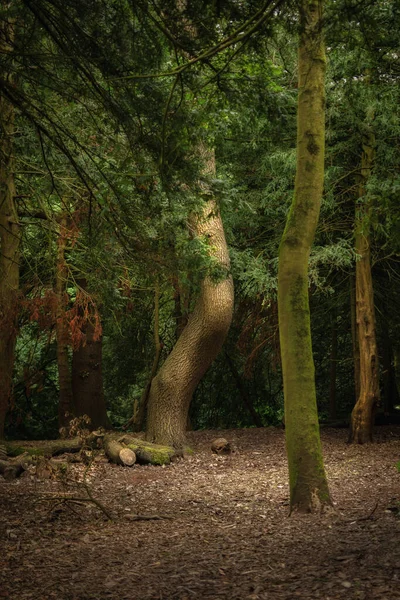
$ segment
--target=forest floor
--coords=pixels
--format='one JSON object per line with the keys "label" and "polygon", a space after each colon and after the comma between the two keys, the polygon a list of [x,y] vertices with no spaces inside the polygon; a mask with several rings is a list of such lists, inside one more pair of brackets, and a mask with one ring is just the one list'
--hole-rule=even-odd
{"label": "forest floor", "polygon": [[[138,466],[125,468],[98,461],[91,469],[88,476],[93,496],[104,504],[115,518],[110,523],[93,503],[78,504],[59,500],[66,493],[81,497],[85,495],[79,484],[85,466],[72,464],[67,483],[54,480],[39,480],[29,473],[12,482],[0,481],[0,598],[10,600],[214,600],[335,599],[384,600],[400,599],[400,474],[395,467],[400,460],[400,427],[379,427],[374,445],[346,446],[346,430],[324,429],[322,435],[326,465],[335,512],[327,516],[288,515],[288,480],[283,431],[275,428],[194,432],[189,436],[196,454],[164,467]],[[233,442],[238,452],[228,456],[213,455],[210,450],[211,440],[222,436]],[[160,519],[135,521],[135,515],[156,517]]]}

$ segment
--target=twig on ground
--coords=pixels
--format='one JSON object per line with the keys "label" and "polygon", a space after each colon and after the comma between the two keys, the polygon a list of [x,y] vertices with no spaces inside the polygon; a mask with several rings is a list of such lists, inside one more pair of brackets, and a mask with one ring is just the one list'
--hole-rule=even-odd
{"label": "twig on ground", "polygon": [[157,515],[126,515],[126,519],[130,521],[140,521],[159,520],[172,520],[173,518],[169,516],[165,515],[159,515],[155,514]]}

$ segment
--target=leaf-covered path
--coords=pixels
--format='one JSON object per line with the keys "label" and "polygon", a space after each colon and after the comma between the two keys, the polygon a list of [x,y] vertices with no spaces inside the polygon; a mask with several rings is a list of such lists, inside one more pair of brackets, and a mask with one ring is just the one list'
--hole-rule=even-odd
{"label": "leaf-covered path", "polygon": [[[369,446],[347,446],[345,430],[324,430],[322,434],[326,464],[336,513],[324,517],[288,516],[288,484],[283,431],[272,428],[260,429],[191,433],[191,441],[197,453],[163,468],[138,466],[129,469],[98,462],[89,475],[92,492],[112,513],[115,519],[110,524],[93,504],[55,504],[64,491],[61,483],[51,480],[39,481],[29,474],[14,482],[0,481],[0,597],[15,600],[149,600],[234,599],[263,600],[303,598],[385,600],[400,599],[400,475],[395,466],[400,459],[400,428],[379,428],[376,443]],[[222,435],[235,443],[238,452],[229,456],[215,456],[210,451],[211,440]],[[75,465],[69,478],[80,479],[84,466]],[[83,496],[76,484],[69,484],[67,493]],[[134,520],[137,515],[160,516],[160,520]]]}

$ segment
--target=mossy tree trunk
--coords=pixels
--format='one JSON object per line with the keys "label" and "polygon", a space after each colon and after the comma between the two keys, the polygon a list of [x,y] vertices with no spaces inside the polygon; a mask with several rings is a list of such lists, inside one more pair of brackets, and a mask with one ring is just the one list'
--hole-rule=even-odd
{"label": "mossy tree trunk", "polygon": [[[19,275],[19,255],[20,233],[16,203],[16,199],[13,148],[14,124],[14,108],[4,96],[0,95],[0,440],[4,437],[5,418],[10,404],[12,393],[12,380],[15,355],[15,349],[17,330]],[[0,19],[0,53],[5,54],[12,52],[12,42],[14,34],[14,22]],[[1,77],[6,78],[10,77],[7,73],[3,73]]]}
{"label": "mossy tree trunk", "polygon": [[297,138],[297,164],[294,197],[279,250],[278,293],[279,325],[284,388],[286,441],[289,469],[290,491],[290,509],[302,512],[314,512],[331,503],[322,457],[316,399],[314,366],[311,339],[308,287],[308,261],[318,221],[324,180],[325,94],[324,89],[326,62],[322,30],[322,1],[302,0],[300,7],[301,30],[298,56],[299,80]]}
{"label": "mossy tree trunk", "polygon": [[[221,349],[231,323],[233,308],[233,285],[229,270],[230,262],[220,213],[213,197],[209,195],[201,215],[195,218],[193,224],[193,235],[208,238],[210,253],[217,261],[223,275],[221,280],[217,281],[207,275],[202,282],[199,296],[193,312],[169,356],[152,382],[149,397],[146,437],[149,441],[181,448],[186,445],[186,429],[189,408],[193,393],[201,379]],[[205,176],[215,176],[215,161],[213,152],[202,149],[201,153],[206,165]]]}
{"label": "mossy tree trunk", "polygon": [[364,136],[359,189],[359,200],[356,207],[355,240],[355,246],[358,257],[356,264],[356,316],[360,364],[360,379],[359,394],[351,416],[351,429],[350,442],[362,444],[372,440],[373,423],[375,409],[380,400],[379,379],[379,360],[376,337],[376,324],[370,248],[370,221],[372,206],[367,194],[366,185],[370,176],[373,166],[375,151],[375,138],[372,130]]}

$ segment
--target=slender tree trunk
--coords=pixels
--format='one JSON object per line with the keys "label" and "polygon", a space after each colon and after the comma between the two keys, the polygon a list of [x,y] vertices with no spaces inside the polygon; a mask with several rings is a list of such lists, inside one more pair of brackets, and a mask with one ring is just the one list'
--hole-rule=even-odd
{"label": "slender tree trunk", "polygon": [[[195,235],[209,239],[210,251],[226,275],[219,281],[214,281],[210,276],[206,276],[201,284],[200,294],[194,310],[171,353],[152,382],[149,397],[146,438],[157,443],[172,445],[178,448],[184,447],[186,443],[186,427],[189,408],[193,393],[201,379],[221,349],[231,323],[233,308],[233,285],[229,270],[229,257],[221,217],[214,199],[210,198],[205,204],[202,215],[196,218],[193,226]],[[215,176],[215,161],[213,153],[202,150],[202,156],[206,158],[207,168],[205,175]]]}
{"label": "slender tree trunk", "polygon": [[133,429],[135,431],[142,431],[144,427],[148,406],[148,402],[150,390],[153,378],[154,378],[157,372],[163,346],[160,339],[159,330],[159,311],[160,295],[159,282],[157,278],[155,289],[154,323],[153,332],[155,352],[149,380],[144,391],[143,390],[138,409],[134,406]]}
{"label": "slender tree trunk", "polygon": [[372,441],[372,434],[375,409],[380,400],[379,379],[379,361],[376,338],[376,326],[372,274],[371,269],[369,225],[371,209],[371,203],[366,198],[366,184],[370,175],[373,165],[375,150],[375,138],[372,131],[364,138],[361,169],[361,180],[359,186],[359,196],[360,200],[357,205],[355,231],[355,247],[359,258],[356,263],[356,316],[360,357],[360,387],[358,399],[352,412],[351,423],[351,442],[360,444]]}
{"label": "slender tree trunk", "polygon": [[350,307],[351,323],[352,345],[352,349],[354,365],[354,371],[355,399],[357,400],[359,396],[360,390],[360,357],[358,333],[358,329],[356,315],[356,306],[355,283],[355,278],[352,274],[350,277]]}
{"label": "slender tree trunk", "polygon": [[330,364],[330,387],[329,410],[329,414],[330,420],[334,421],[336,419],[337,415],[336,388],[337,369],[338,332],[338,327],[336,311],[333,318],[332,329],[331,343]]}
{"label": "slender tree trunk", "polygon": [[[72,382],[74,413],[76,417],[87,415],[91,418],[90,428],[93,429],[100,427],[109,427],[110,423],[107,415],[103,389],[102,366],[102,338],[96,339],[93,315],[89,315],[84,326],[85,341],[78,349],[73,351],[72,366]],[[83,279],[76,282],[83,290],[87,289],[87,281]]]}
{"label": "slender tree trunk", "polygon": [[[15,355],[15,347],[17,332],[18,295],[19,285],[19,255],[20,233],[15,197],[14,163],[13,152],[14,118],[14,107],[0,94],[0,440],[4,437],[5,418],[11,401],[12,391],[12,380]],[[0,52],[6,54],[12,51],[11,45],[13,38],[13,22],[0,20]],[[6,73],[2,73],[3,78],[9,77]]]}
{"label": "slender tree trunk", "polygon": [[326,63],[322,30],[322,1],[302,0],[300,7],[301,33],[299,48],[299,84],[297,134],[297,164],[294,197],[279,250],[278,291],[278,302],[280,337],[284,389],[286,442],[289,468],[290,494],[290,509],[302,512],[314,512],[331,503],[323,462],[320,440],[316,398],[314,365],[312,351],[308,286],[308,260],[318,221],[323,188],[324,172],[325,96],[324,88]]}
{"label": "slender tree trunk", "polygon": [[65,255],[67,228],[67,219],[66,215],[62,215],[60,221],[60,230],[57,242],[56,288],[57,304],[56,325],[57,347],[57,361],[59,381],[59,395],[58,418],[59,428],[67,426],[72,416],[73,408],[72,381],[69,354],[69,349],[71,343],[68,325],[66,321],[67,295],[66,289],[67,273],[67,267],[65,259]]}

